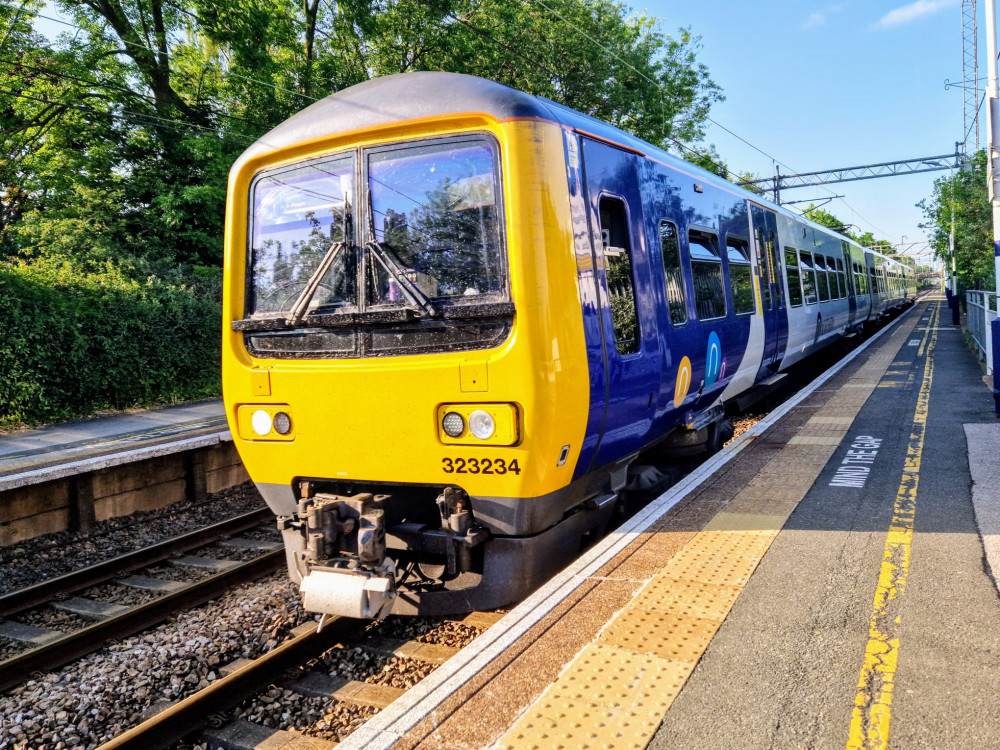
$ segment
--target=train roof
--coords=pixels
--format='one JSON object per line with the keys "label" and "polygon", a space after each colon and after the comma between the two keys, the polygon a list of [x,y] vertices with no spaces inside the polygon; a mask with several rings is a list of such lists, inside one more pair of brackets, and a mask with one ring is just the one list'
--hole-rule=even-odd
{"label": "train roof", "polygon": [[684,171],[696,173],[698,179],[717,188],[736,192],[822,232],[858,244],[828,228],[795,214],[702,168],[607,123],[540,96],[533,96],[500,83],[470,75],[435,71],[415,71],[371,79],[337,92],[313,103],[274,128],[251,145],[239,158],[232,169],[237,170],[247,161],[260,155],[340,133],[376,127],[404,120],[474,112],[484,113],[500,121],[527,119],[543,120],[588,133],[637,151]]}

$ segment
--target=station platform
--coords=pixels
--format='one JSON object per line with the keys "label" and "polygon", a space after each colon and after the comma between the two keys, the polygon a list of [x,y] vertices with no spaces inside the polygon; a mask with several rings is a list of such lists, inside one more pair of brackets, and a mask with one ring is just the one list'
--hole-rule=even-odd
{"label": "station platform", "polygon": [[175,442],[179,439],[197,439],[228,431],[223,402],[218,399],[149,410],[142,410],[56,424],[38,429],[0,433],[0,477],[32,476],[70,464],[98,463],[104,457]]}
{"label": "station platform", "polygon": [[818,382],[749,431],[585,554],[412,690],[351,735],[340,747],[445,750],[480,748],[740,748],[1000,748],[1000,601],[996,586],[1000,524],[1000,426],[978,364],[949,318],[943,296],[925,298]]}

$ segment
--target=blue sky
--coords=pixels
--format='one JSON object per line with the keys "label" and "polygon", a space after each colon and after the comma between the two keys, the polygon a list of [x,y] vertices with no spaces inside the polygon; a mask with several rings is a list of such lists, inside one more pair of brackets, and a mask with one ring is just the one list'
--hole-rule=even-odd
{"label": "blue sky", "polygon": [[[951,153],[963,134],[963,95],[959,88],[944,89],[944,80],[962,81],[962,0],[844,0],[837,2],[798,0],[686,0],[650,0],[632,7],[663,20],[663,30],[673,35],[678,27],[688,27],[703,39],[700,58],[728,99],[712,108],[711,118],[799,173]],[[933,182],[946,171],[792,190],[783,195],[787,201],[844,194],[824,207],[846,222],[894,243],[921,241],[926,235],[917,225],[924,219],[915,202],[931,195]],[[773,161],[711,124],[705,141],[713,143],[731,168],[773,177]],[[979,77],[986,77],[984,1],[979,3]],[[985,139],[985,111],[980,112],[981,139]]]}

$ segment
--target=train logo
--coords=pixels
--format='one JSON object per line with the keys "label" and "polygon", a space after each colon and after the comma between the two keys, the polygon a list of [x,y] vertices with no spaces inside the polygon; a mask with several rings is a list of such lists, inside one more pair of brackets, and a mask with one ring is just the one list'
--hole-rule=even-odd
{"label": "train logo", "polygon": [[722,349],[720,340],[716,332],[712,331],[709,335],[706,362],[705,387],[709,387],[715,384],[720,375],[722,367]]}
{"label": "train logo", "polygon": [[690,359],[685,355],[679,364],[675,388],[674,401],[673,401],[675,408],[679,408],[684,401],[690,389],[692,374],[692,369]]}

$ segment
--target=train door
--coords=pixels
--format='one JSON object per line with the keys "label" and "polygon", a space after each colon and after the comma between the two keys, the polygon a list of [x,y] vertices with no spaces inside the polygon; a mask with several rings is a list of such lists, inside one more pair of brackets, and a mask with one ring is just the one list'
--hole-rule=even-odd
{"label": "train door", "polygon": [[785,309],[777,233],[776,213],[751,202],[751,214],[758,270],[761,310],[765,325],[765,340],[763,357],[758,377],[763,377],[776,371],[782,359],[788,338],[788,323]]}
{"label": "train door", "polygon": [[848,298],[849,311],[848,324],[848,329],[853,328],[858,317],[858,292],[856,288],[855,275],[853,271],[854,265],[854,259],[850,244],[845,241],[841,241],[843,262],[846,271],[844,278],[847,287],[846,291]]}
{"label": "train door", "polygon": [[607,395],[601,436],[591,464],[596,466],[610,463],[641,447],[649,430],[655,410],[659,385],[660,354],[647,249],[643,233],[643,220],[636,154],[583,137],[582,144],[584,179],[591,239],[596,257],[602,311]]}

